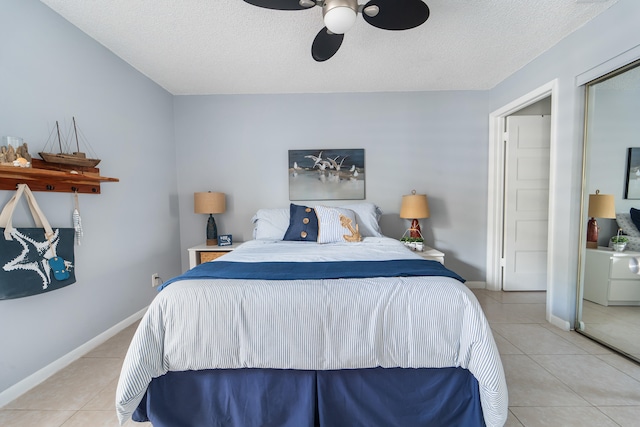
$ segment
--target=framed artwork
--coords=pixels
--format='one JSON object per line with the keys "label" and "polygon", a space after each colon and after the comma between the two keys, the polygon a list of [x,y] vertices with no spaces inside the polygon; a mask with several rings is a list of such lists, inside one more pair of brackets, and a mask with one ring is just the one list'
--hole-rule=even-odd
{"label": "framed artwork", "polygon": [[315,150],[288,150],[289,197],[290,201],[301,200],[365,200],[365,176],[364,149],[319,149]]}
{"label": "framed artwork", "polygon": [[232,235],[228,234],[229,235],[219,235],[218,238],[218,246],[228,246],[232,245]]}
{"label": "framed artwork", "polygon": [[640,148],[629,148],[627,158],[627,169],[625,191],[624,199],[640,199]]}

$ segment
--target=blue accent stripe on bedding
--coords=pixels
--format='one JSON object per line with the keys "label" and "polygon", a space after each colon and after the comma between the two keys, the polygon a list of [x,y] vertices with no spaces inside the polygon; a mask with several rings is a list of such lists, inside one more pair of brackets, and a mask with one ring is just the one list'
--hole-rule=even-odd
{"label": "blue accent stripe on bedding", "polygon": [[246,262],[214,261],[201,264],[179,276],[169,280],[160,286],[160,291],[170,284],[180,280],[217,279],[275,280],[347,279],[352,278],[391,277],[442,276],[453,278],[464,283],[464,279],[437,261],[420,259],[404,259],[400,260],[362,261],[293,262]]}

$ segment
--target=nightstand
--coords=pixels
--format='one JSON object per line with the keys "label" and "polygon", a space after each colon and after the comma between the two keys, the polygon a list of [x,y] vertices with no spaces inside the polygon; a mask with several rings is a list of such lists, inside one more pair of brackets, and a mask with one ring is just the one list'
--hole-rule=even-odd
{"label": "nightstand", "polygon": [[240,246],[244,242],[236,242],[231,245],[225,246],[208,246],[204,244],[188,248],[189,258],[189,267],[190,269],[204,262],[207,262],[220,257]]}
{"label": "nightstand", "polygon": [[604,306],[615,305],[624,305],[635,306],[640,305],[640,276],[631,272],[629,268],[629,258],[634,257],[640,257],[640,252],[627,251],[617,252],[605,247],[600,247],[596,249],[586,249],[583,298]]}
{"label": "nightstand", "polygon": [[430,260],[434,260],[439,262],[444,265],[444,253],[425,245],[423,247],[423,251],[412,251],[416,254],[419,255],[425,259]]}

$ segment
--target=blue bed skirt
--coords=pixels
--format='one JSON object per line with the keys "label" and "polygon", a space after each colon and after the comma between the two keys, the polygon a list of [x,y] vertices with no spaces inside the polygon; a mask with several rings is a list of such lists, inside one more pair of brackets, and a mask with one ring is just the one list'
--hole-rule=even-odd
{"label": "blue bed skirt", "polygon": [[133,416],[134,421],[151,421],[154,427],[254,427],[308,427],[319,426],[334,427],[453,426],[478,427],[484,425],[477,381],[469,371],[461,368],[420,369],[373,368],[356,370],[312,371],[263,369],[242,369],[171,372],[152,380],[144,397]]}

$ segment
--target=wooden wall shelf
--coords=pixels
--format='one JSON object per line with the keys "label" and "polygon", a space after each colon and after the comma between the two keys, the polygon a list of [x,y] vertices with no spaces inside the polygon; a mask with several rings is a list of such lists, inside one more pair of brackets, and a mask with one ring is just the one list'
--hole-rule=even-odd
{"label": "wooden wall shelf", "polygon": [[32,159],[32,168],[23,168],[11,166],[0,166],[0,190],[15,190],[18,184],[23,183],[27,184],[32,191],[59,192],[73,192],[93,194],[100,194],[100,182],[119,182],[120,179],[101,176],[98,168],[75,168],[70,166],[50,164],[38,159]]}

